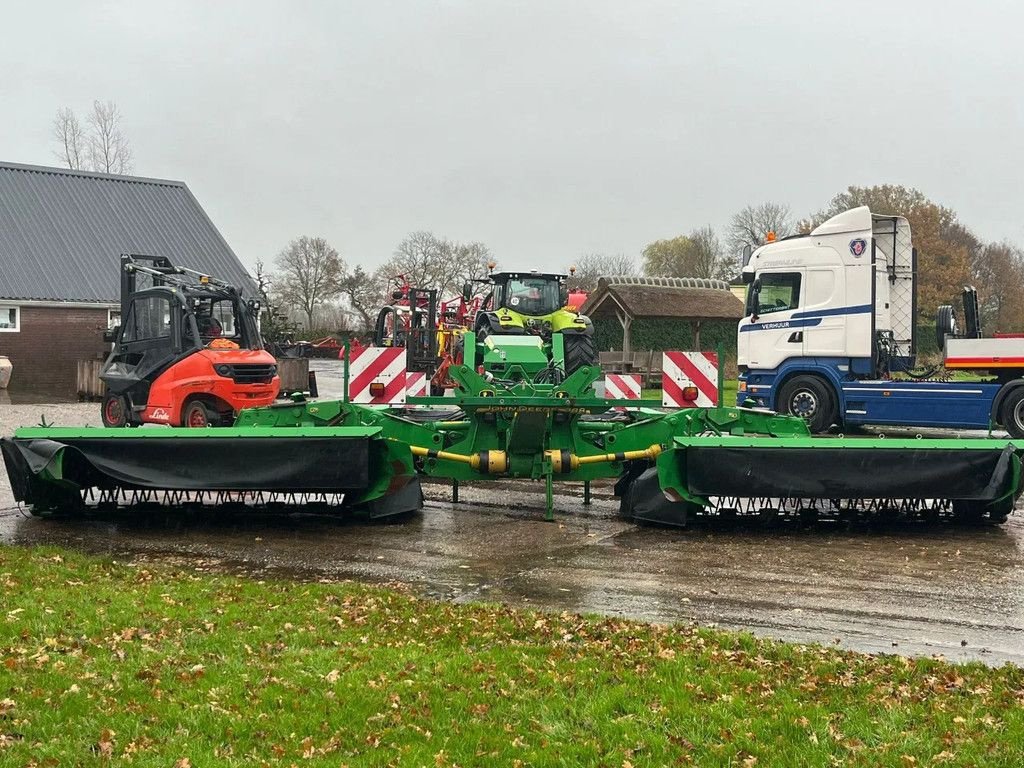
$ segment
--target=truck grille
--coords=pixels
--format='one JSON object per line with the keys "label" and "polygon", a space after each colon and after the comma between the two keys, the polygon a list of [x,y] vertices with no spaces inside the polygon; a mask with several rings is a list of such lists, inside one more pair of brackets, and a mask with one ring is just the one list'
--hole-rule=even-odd
{"label": "truck grille", "polygon": [[258,364],[250,363],[248,364],[234,364],[230,366],[231,370],[231,378],[238,383],[245,384],[270,383],[276,372],[276,366],[272,364]]}

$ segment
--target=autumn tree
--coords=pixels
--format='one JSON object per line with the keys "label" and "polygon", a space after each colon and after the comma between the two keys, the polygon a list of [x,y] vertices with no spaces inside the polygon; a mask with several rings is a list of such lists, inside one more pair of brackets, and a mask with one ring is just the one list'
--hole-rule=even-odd
{"label": "autumn tree", "polygon": [[758,205],[748,205],[733,216],[728,227],[727,244],[732,256],[738,258],[738,254],[748,245],[753,249],[765,244],[768,232],[773,232],[780,238],[794,233],[793,217],[789,206],[780,203],[766,202]]}
{"label": "autumn tree", "polygon": [[649,243],[642,251],[645,274],[652,276],[714,278],[725,278],[731,270],[731,264],[724,258],[720,241],[711,226],[704,226],[685,235]]}
{"label": "autumn tree", "polygon": [[477,242],[462,243],[437,236],[430,232],[418,231],[410,234],[397,246],[392,257],[382,269],[386,276],[403,274],[414,287],[435,288],[443,295],[459,293],[465,280],[487,275],[487,264],[492,255],[484,244]]}
{"label": "autumn tree", "polygon": [[1019,248],[1007,242],[989,244],[981,248],[972,266],[972,281],[978,290],[983,327],[987,335],[996,331],[1009,332],[1019,332],[1024,330],[1024,252]]}
{"label": "autumn tree", "polygon": [[338,253],[324,238],[303,236],[292,241],[280,252],[275,261],[277,269],[278,289],[283,298],[302,311],[306,316],[307,328],[313,329],[316,310],[342,293],[342,282],[345,272],[345,265]]}
{"label": "autumn tree", "polygon": [[623,253],[615,254],[608,254],[592,252],[582,256],[575,264],[575,272],[566,280],[571,291],[591,291],[595,289],[599,278],[603,276],[628,276],[637,274],[638,268],[634,258]]}
{"label": "autumn tree", "polygon": [[802,224],[804,228],[815,226],[834,215],[853,208],[866,205],[875,213],[902,215],[910,222],[914,244],[918,252],[917,270],[919,318],[932,318],[939,305],[957,301],[963,286],[970,283],[972,263],[976,263],[982,245],[958,220],[955,212],[930,200],[919,190],[898,185],[880,185],[871,187],[852,186],[835,196],[826,208]]}

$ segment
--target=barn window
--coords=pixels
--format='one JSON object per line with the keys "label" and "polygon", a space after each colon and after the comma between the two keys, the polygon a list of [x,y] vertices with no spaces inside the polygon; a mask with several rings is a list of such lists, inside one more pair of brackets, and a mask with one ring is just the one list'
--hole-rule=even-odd
{"label": "barn window", "polygon": [[7,305],[0,305],[0,332],[20,332],[20,307]]}

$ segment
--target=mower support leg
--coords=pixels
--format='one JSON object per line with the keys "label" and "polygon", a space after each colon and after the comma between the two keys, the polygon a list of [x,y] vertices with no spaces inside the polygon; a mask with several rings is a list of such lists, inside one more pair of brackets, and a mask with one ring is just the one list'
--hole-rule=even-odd
{"label": "mower support leg", "polygon": [[546,508],[545,521],[552,522],[554,521],[553,507],[553,477],[552,468],[549,466],[545,475],[546,495]]}
{"label": "mower support leg", "polygon": [[588,480],[584,480],[583,506],[591,506],[591,482]]}
{"label": "mower support leg", "polygon": [[459,503],[459,483],[458,479],[452,479],[452,503]]}

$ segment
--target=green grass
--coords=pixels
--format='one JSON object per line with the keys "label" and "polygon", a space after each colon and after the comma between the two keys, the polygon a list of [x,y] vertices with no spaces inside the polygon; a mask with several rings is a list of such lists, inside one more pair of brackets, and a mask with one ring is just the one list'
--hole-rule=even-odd
{"label": "green grass", "polygon": [[339,583],[267,582],[152,563],[131,565],[50,549],[0,548],[0,764],[5,766],[424,765],[738,765],[1020,765],[1024,740],[1024,671],[1014,667],[954,666],[937,661],[865,656],[826,648],[789,645],[685,626],[664,627],[611,619],[544,614],[486,605],[461,606],[419,599],[405,591]]}

